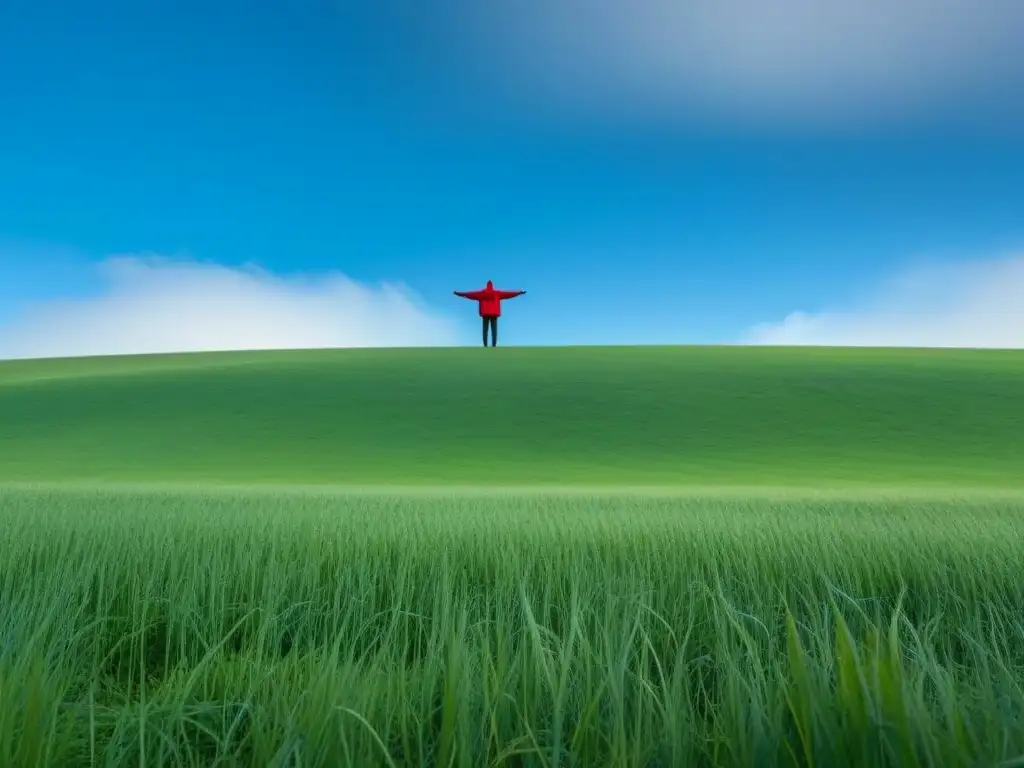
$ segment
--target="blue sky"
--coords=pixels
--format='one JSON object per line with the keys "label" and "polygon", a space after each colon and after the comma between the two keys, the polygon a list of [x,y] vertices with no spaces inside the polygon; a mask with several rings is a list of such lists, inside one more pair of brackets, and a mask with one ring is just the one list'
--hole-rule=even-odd
{"label": "blue sky", "polygon": [[0,7],[0,356],[236,347],[478,343],[474,306],[450,295],[486,282],[530,291],[507,307],[500,334],[507,344],[786,342],[1024,346],[1024,66],[1014,51],[1024,35],[1024,5],[1000,0],[835,1],[825,13],[806,0],[779,0],[769,18],[754,0],[734,0],[731,16],[706,0],[638,0],[630,3],[523,0],[486,13],[466,0],[290,3],[9,0]]}

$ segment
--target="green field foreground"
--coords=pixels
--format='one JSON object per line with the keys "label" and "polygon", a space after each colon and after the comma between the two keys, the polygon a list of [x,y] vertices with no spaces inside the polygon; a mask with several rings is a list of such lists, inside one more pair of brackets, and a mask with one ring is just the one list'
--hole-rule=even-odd
{"label": "green field foreground", "polygon": [[496,349],[200,355],[0,363],[0,766],[832,766],[1024,766],[1024,357],[1016,353],[765,349]]}
{"label": "green field foreground", "polygon": [[875,498],[872,502],[793,498],[753,499],[727,494],[672,496],[557,494],[351,494],[320,491],[7,491],[0,498],[0,765],[534,766],[992,766],[1024,754],[1024,635],[1022,629],[1024,534],[1021,500]]}

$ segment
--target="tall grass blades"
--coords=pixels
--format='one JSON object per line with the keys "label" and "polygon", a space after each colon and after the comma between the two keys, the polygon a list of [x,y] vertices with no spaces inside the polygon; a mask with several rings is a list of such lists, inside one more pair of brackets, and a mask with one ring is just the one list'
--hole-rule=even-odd
{"label": "tall grass blades", "polygon": [[6,489],[0,497],[0,766],[751,766],[966,766],[1010,764],[1024,754],[1024,531],[1021,500],[783,497],[411,493],[56,491]]}

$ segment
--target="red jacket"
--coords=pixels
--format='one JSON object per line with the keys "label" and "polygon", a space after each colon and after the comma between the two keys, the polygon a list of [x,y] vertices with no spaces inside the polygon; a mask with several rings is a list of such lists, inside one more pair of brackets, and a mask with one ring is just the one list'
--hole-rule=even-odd
{"label": "red jacket", "polygon": [[483,290],[463,292],[455,291],[455,295],[477,301],[479,305],[479,316],[484,317],[499,317],[501,313],[501,300],[510,299],[525,293],[525,291],[503,291],[494,289],[492,281],[488,281],[486,286]]}

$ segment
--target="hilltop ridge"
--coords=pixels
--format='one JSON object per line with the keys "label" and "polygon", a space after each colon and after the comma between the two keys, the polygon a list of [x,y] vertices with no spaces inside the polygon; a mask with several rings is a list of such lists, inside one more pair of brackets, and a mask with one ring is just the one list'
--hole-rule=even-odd
{"label": "hilltop ridge", "polygon": [[0,362],[0,483],[77,481],[343,485],[578,486],[650,485],[860,487],[958,486],[1024,488],[1024,355],[1019,352],[741,347],[506,347],[229,353]]}

